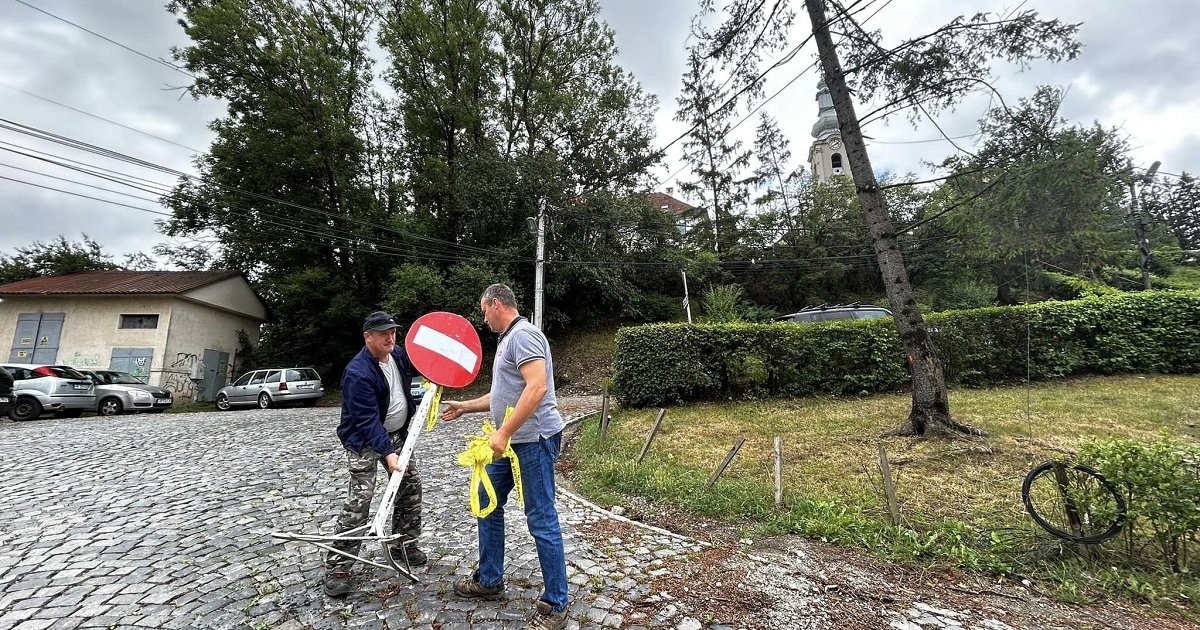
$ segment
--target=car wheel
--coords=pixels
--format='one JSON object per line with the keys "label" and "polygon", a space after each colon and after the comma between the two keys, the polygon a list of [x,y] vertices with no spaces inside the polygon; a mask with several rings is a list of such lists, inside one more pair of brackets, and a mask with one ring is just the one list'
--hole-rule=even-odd
{"label": "car wheel", "polygon": [[258,405],[260,409],[266,409],[270,408],[271,404],[271,400],[270,395],[266,392],[262,392],[258,398]]}
{"label": "car wheel", "polygon": [[110,397],[102,400],[99,405],[97,410],[99,415],[108,416],[112,416],[121,414],[123,410],[123,406],[120,400],[114,397]]}
{"label": "car wheel", "polygon": [[40,404],[36,399],[26,397],[22,397],[17,399],[9,413],[9,417],[14,421],[29,421],[37,419],[42,412],[42,408]]}
{"label": "car wheel", "polygon": [[217,409],[223,411],[228,411],[231,407],[227,397],[225,394],[220,394],[216,397],[215,404]]}

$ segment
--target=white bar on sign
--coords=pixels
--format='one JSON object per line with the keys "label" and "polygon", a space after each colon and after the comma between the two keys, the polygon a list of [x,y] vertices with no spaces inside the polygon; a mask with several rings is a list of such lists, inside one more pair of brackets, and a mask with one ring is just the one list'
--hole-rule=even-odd
{"label": "white bar on sign", "polygon": [[460,365],[468,372],[473,372],[479,358],[477,354],[465,345],[437,330],[421,325],[413,339],[414,344],[430,350]]}

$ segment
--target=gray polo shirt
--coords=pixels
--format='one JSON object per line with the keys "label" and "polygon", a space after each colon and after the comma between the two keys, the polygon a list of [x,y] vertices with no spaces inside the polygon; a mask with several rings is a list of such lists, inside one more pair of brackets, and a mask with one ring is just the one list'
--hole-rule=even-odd
{"label": "gray polo shirt", "polygon": [[537,442],[540,438],[547,438],[563,430],[564,422],[558,410],[553,375],[553,364],[547,339],[541,331],[526,319],[520,317],[499,340],[493,368],[490,408],[494,426],[499,427],[508,407],[515,407],[526,384],[519,368],[527,362],[540,359],[545,361],[547,393],[533,414],[511,437],[511,443]]}

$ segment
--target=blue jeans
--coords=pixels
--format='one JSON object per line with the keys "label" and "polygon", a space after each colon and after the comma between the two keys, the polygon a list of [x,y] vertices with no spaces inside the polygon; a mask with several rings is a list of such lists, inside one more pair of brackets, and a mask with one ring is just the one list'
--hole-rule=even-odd
{"label": "blue jeans", "polygon": [[[544,591],[540,599],[550,604],[554,612],[562,611],[568,604],[568,591],[563,540],[555,502],[554,465],[559,455],[562,432],[535,442],[510,444],[519,461],[524,497],[524,508],[529,531],[534,538],[544,584]],[[486,586],[497,586],[503,581],[504,573],[505,524],[504,509],[508,497],[514,486],[510,459],[506,458],[487,465],[487,472],[496,492],[497,508],[486,517],[478,520],[479,550],[479,582]],[[489,500],[480,488],[480,505],[487,505]]]}

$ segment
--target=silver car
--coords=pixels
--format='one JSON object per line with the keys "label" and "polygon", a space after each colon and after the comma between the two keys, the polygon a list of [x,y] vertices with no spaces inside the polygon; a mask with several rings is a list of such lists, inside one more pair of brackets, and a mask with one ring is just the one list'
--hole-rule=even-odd
{"label": "silver car", "polygon": [[171,392],[160,387],[149,385],[137,377],[126,372],[110,370],[94,370],[84,369],[79,371],[90,378],[95,385],[97,404],[96,410],[99,415],[108,416],[140,411],[159,413],[171,408],[174,399]]}
{"label": "silver car", "polygon": [[236,406],[256,406],[263,409],[284,404],[301,404],[307,407],[313,407],[325,392],[318,373],[313,368],[271,368],[255,370],[242,375],[234,383],[219,390],[215,398],[216,408],[224,411]]}
{"label": "silver car", "polygon": [[35,420],[45,412],[51,412],[57,417],[79,417],[86,411],[96,409],[95,384],[87,377],[69,366],[49,365],[3,364],[4,368],[11,373],[14,379],[12,406],[8,415],[14,421]]}

